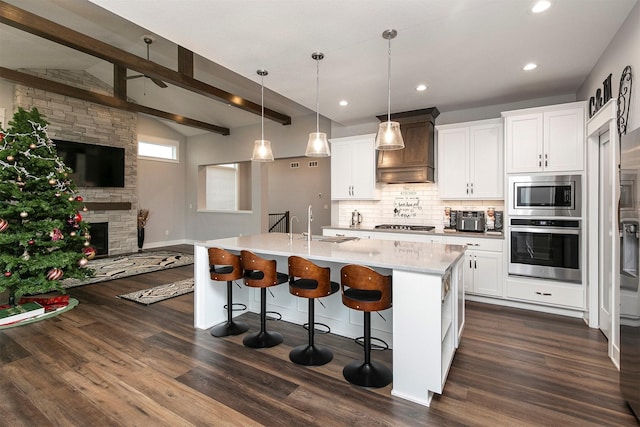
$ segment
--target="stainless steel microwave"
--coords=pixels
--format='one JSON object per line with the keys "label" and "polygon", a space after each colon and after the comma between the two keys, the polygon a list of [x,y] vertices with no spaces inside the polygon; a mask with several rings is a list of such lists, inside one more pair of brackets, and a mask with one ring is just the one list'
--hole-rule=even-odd
{"label": "stainless steel microwave", "polygon": [[509,193],[508,210],[511,216],[548,216],[581,217],[581,194],[582,188],[580,175],[539,175],[527,176],[513,175],[508,178]]}

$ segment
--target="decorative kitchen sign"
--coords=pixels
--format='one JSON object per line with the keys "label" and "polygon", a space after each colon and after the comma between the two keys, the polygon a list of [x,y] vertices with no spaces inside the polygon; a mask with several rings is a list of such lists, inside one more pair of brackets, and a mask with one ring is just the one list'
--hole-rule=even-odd
{"label": "decorative kitchen sign", "polygon": [[618,110],[617,111],[617,118],[618,132],[620,139],[622,135],[626,134],[630,102],[631,101],[632,79],[632,70],[631,66],[626,66],[624,69],[620,79],[619,93],[617,103]]}
{"label": "decorative kitchen sign", "polygon": [[612,74],[608,74],[610,75],[603,81],[603,87],[597,89],[595,95],[590,98],[589,103],[589,118],[593,117],[594,114],[605,104],[612,98],[612,91],[611,84]]}
{"label": "decorative kitchen sign", "polygon": [[409,188],[404,188],[399,195],[395,197],[394,204],[394,217],[407,218],[411,218],[416,217],[418,212],[422,210],[421,201],[416,191]]}

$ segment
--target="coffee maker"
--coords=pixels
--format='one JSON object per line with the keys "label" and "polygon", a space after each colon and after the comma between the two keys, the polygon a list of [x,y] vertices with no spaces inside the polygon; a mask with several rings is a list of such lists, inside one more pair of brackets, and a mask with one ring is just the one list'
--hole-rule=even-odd
{"label": "coffee maker", "polygon": [[360,228],[361,225],[363,220],[362,214],[360,213],[356,210],[355,209],[352,213],[351,221],[350,226],[352,228]]}

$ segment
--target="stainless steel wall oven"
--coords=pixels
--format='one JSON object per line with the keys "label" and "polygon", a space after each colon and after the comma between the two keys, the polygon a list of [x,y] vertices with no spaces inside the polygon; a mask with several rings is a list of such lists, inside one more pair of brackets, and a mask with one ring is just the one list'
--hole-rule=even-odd
{"label": "stainless steel wall oven", "polygon": [[509,200],[508,213],[513,216],[532,216],[541,217],[548,216],[581,217],[581,175],[537,175],[531,176],[511,175],[508,180],[509,190]]}
{"label": "stainless steel wall oven", "polygon": [[510,275],[514,275],[581,283],[581,222],[576,220],[522,218],[513,218],[510,220],[509,233],[510,257],[508,265],[508,271]]}

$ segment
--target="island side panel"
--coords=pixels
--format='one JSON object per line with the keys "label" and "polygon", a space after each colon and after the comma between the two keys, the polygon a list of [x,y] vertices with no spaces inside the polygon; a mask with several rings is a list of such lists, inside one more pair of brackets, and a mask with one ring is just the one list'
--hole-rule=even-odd
{"label": "island side panel", "polygon": [[392,394],[399,397],[424,405],[429,406],[433,392],[441,393],[442,385],[442,360],[441,321],[442,317],[441,284],[441,276],[394,270],[393,275],[393,309],[394,313],[393,324],[393,385]]}

